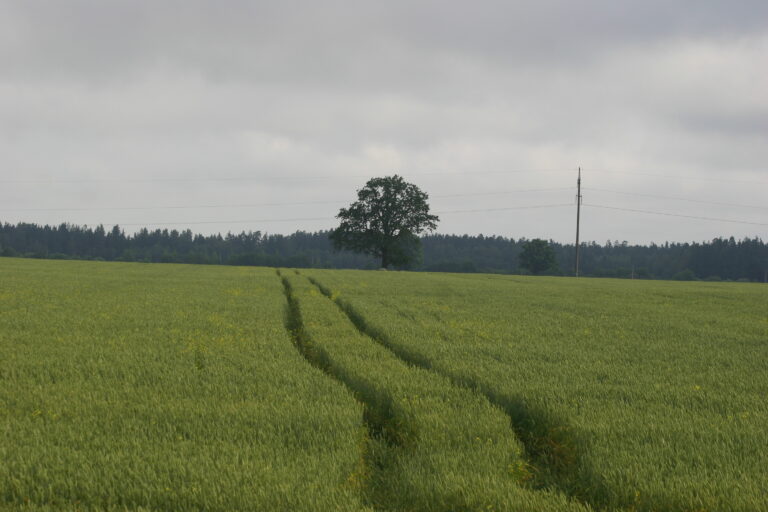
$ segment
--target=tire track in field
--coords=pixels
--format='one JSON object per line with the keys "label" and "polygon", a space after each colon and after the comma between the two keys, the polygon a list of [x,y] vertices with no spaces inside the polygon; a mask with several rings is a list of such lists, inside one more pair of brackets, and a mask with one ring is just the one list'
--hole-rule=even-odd
{"label": "tire track in field", "polygon": [[530,407],[522,397],[515,397],[500,393],[466,375],[435,368],[430,359],[423,355],[406,350],[391,342],[385,334],[370,325],[360,313],[349,303],[333,295],[332,291],[312,277],[307,277],[321,293],[334,303],[344,313],[360,332],[386,348],[404,362],[438,374],[460,387],[468,388],[484,396],[510,419],[510,426],[525,448],[526,461],[532,469],[533,479],[530,483],[536,489],[553,488],[581,503],[597,510],[606,508],[599,496],[609,496],[607,486],[594,470],[585,467],[580,455],[581,442],[565,422],[553,418],[548,414]]}
{"label": "tire track in field", "polygon": [[380,461],[388,459],[386,453],[403,443],[402,437],[391,422],[392,414],[383,404],[378,407],[365,399],[344,376],[334,371],[330,358],[324,350],[314,344],[305,329],[298,302],[288,279],[277,268],[276,272],[283,285],[287,303],[285,319],[285,327],[292,339],[297,350],[310,364],[346,387],[363,407],[363,422],[367,435],[364,441],[361,457],[363,467],[358,468],[351,478],[361,489],[368,503],[375,511],[388,509],[385,504],[376,502],[376,494],[369,489],[370,483],[376,479],[376,474],[384,471]]}

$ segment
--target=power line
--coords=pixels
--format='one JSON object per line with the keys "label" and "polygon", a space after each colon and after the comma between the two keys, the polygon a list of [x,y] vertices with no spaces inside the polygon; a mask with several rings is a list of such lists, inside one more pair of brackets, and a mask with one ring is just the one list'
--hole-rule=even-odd
{"label": "power line", "polygon": [[[333,217],[296,217],[294,218],[271,218],[240,220],[183,221],[163,222],[117,223],[98,223],[104,225],[137,226],[178,225],[232,224],[310,221],[326,221],[333,220]],[[763,226],[768,226],[768,223],[763,223],[730,219],[716,218],[646,210],[625,208],[585,203],[583,206],[595,208],[665,216],[678,217],[702,220]],[[446,210],[434,212],[436,214],[473,213],[553,208],[572,206],[571,202],[557,204],[532,205],[513,207],[457,210]]]}
{"label": "power line", "polygon": [[[599,173],[617,175],[630,175],[643,176],[666,179],[690,180],[697,181],[707,181],[711,182],[749,184],[768,185],[768,181],[750,180],[729,179],[705,177],[701,176],[680,175],[664,173],[664,174],[644,172],[642,171],[620,171],[614,170],[586,169],[591,173]],[[718,172],[723,173],[731,172],[732,170],[726,169],[722,169]],[[759,170],[762,172],[768,172],[768,170]]]}
{"label": "power line", "polygon": [[0,180],[0,183],[27,184],[73,184],[96,183],[183,183],[206,182],[242,182],[266,180],[278,180],[282,181],[299,180],[326,180],[342,178],[364,178],[370,176],[352,175],[335,176],[331,175],[321,176],[293,176],[263,175],[261,176],[237,177],[222,177],[212,178],[200,177],[160,178],[92,178],[60,179],[46,178],[23,180]]}
{"label": "power line", "polygon": [[437,214],[468,213],[483,212],[503,211],[514,210],[534,209],[551,208],[567,206],[573,206],[569,203],[561,203],[559,204],[533,205],[529,206],[510,207],[496,208],[480,209],[460,210],[454,210],[442,211],[434,212]]}
{"label": "power line", "polygon": [[591,190],[633,196],[647,197],[676,200],[696,203],[709,204],[724,206],[740,207],[754,209],[768,210],[768,207],[734,203],[730,203],[704,200],[692,199],[676,196],[671,196],[651,194],[643,193],[627,192],[591,187],[583,187],[587,190]]}
{"label": "power line", "polygon": [[744,224],[763,226],[768,226],[768,223],[762,223],[738,220],[708,217],[662,212],[646,210],[625,208],[591,204],[583,204],[589,207],[622,211],[640,213],[659,215],[665,216],[678,217],[721,222]]}
{"label": "power line", "polygon": [[[53,212],[62,211],[99,211],[120,210],[131,211],[173,209],[204,209],[227,208],[251,208],[277,206],[291,206],[321,204],[343,204],[347,201],[343,200],[332,201],[328,200],[322,201],[283,202],[275,203],[243,204],[220,204],[198,205],[180,205],[137,207],[93,207],[83,208],[79,207],[71,208],[21,208],[17,209],[9,208],[2,208],[0,211],[25,212],[32,212],[36,211],[41,212],[49,211]],[[570,187],[558,187],[556,188],[550,188],[528,189],[474,193],[452,194],[431,196],[431,198],[446,198],[501,195],[506,195],[520,193],[570,190]]]}
{"label": "power line", "polygon": [[[135,226],[140,225],[172,225],[187,224],[191,225],[212,224],[274,222],[310,221],[333,220],[335,217],[297,217],[295,218],[269,218],[242,220],[228,220],[155,222],[127,223],[100,223],[107,225]],[[764,226],[768,226],[768,223],[763,223],[739,220],[689,215],[683,214],[617,207],[585,203],[583,206],[595,208],[668,216],[714,221]],[[437,214],[474,213],[504,211],[554,208],[572,206],[572,203],[559,203],[555,204],[531,205],[511,207],[453,210],[445,210],[433,212]]]}
{"label": "power line", "polygon": [[525,189],[502,191],[488,192],[472,193],[452,194],[429,196],[432,198],[444,198],[459,197],[480,196],[503,195],[519,193],[554,191],[558,191],[571,190],[571,187],[554,187],[552,188]]}
{"label": "power line", "polygon": [[[2,179],[0,183],[11,184],[72,184],[95,183],[146,183],[221,182],[251,182],[265,180],[288,181],[316,181],[346,179],[352,178],[359,179],[367,179],[372,177],[368,174],[342,175],[312,175],[292,176],[270,174],[254,176],[211,177],[163,177],[141,178],[80,178],[66,179],[46,178],[24,179]],[[587,172],[615,175],[630,175],[669,179],[748,184],[768,185],[768,181],[730,179],[638,171],[597,169],[584,168]],[[505,169],[503,170],[490,170],[456,171],[448,170],[413,172],[399,172],[399,174],[416,177],[423,176],[497,175],[510,174],[573,173],[575,169]],[[719,169],[720,174],[733,171],[733,169]]]}
{"label": "power line", "polygon": [[[302,218],[280,218],[260,219],[238,220],[195,221],[153,222],[131,223],[99,223],[105,225],[136,226],[141,225],[191,225],[214,224],[233,224],[279,222],[308,221],[323,221],[334,220],[334,217],[306,217]],[[564,204],[530,205],[526,206],[497,208],[458,210],[450,210],[433,212],[437,214],[470,213],[516,210],[550,208],[557,207],[570,206],[569,202]]]}
{"label": "power line", "polygon": [[321,221],[333,220],[333,217],[307,217],[303,218],[262,219],[240,220],[228,220],[206,221],[189,221],[167,222],[154,222],[132,223],[99,223],[105,225],[136,226],[174,225],[192,225],[215,224],[232,224],[255,223],[280,222],[307,221]]}
{"label": "power line", "polygon": [[0,209],[0,211],[29,212],[30,211],[96,211],[119,210],[151,210],[174,209],[202,209],[225,208],[265,207],[268,206],[290,206],[320,204],[337,204],[344,201],[308,201],[304,202],[291,202],[271,203],[249,204],[230,204],[208,205],[185,205],[136,207],[100,207],[78,208],[46,208]]}
{"label": "power line", "polygon": [[[358,179],[370,179],[372,175],[307,175],[297,176],[275,175],[269,175],[230,177],[195,177],[111,178],[85,178],[63,179],[47,178],[12,180],[0,180],[0,183],[19,184],[72,184],[95,183],[162,183],[205,182],[248,182],[264,180],[291,181],[300,180],[300,181],[311,180],[321,181],[353,178]],[[402,171],[395,173],[407,176],[432,176],[477,175],[535,173],[567,173],[573,171],[562,169],[508,169],[506,170],[476,171],[428,171],[412,173]]]}

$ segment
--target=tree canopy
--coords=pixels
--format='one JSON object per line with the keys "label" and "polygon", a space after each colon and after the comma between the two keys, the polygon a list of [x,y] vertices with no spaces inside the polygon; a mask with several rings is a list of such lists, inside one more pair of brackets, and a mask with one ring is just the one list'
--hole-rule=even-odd
{"label": "tree canopy", "polygon": [[358,190],[358,199],[347,208],[342,208],[336,217],[341,221],[339,226],[331,232],[330,237],[336,249],[364,253],[381,259],[381,267],[386,268],[391,265],[404,266],[419,260],[421,243],[418,234],[435,229],[440,218],[429,213],[428,195],[413,184],[407,182],[399,175],[390,176],[370,179],[362,189]]}
{"label": "tree canopy", "polygon": [[539,274],[545,271],[555,271],[557,268],[557,264],[554,250],[546,240],[538,239],[534,239],[527,242],[523,245],[523,249],[519,257],[520,266],[527,269],[534,274]]}
{"label": "tree canopy", "polygon": [[[26,223],[11,224],[0,222],[0,256],[69,259],[96,259],[128,261],[273,266],[282,267],[375,269],[381,262],[369,255],[334,250],[327,231],[308,232],[298,231],[289,235],[264,233],[260,231],[201,235],[188,230],[142,229],[132,234],[125,233],[117,226],[102,229],[66,224],[55,226]],[[632,245],[623,241],[591,242],[581,244],[581,276],[654,279],[679,279],[689,277],[691,271],[696,279],[765,281],[768,277],[768,244],[759,238],[715,238],[708,242]],[[420,236],[423,262],[408,267],[415,270],[446,272],[516,273],[520,271],[519,256],[528,240],[485,235],[450,235],[433,233]],[[568,275],[574,260],[574,246],[550,241],[560,270],[549,273]]]}

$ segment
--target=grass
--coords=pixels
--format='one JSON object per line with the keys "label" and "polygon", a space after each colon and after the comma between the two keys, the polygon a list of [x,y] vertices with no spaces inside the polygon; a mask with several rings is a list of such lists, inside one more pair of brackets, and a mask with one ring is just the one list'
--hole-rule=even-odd
{"label": "grass", "polygon": [[357,330],[341,311],[303,276],[286,274],[284,281],[288,295],[295,303],[296,325],[300,331],[297,342],[303,345],[302,350],[330,375],[344,383],[365,403],[369,426],[368,473],[365,477],[366,495],[370,504],[380,510],[444,511],[465,510],[570,511],[587,510],[558,493],[528,489],[527,483],[531,476],[519,441],[510,427],[509,418],[484,397],[465,388],[452,385],[449,380],[433,372],[411,365]]}
{"label": "grass", "polygon": [[359,465],[362,434],[361,409],[347,390],[310,366],[297,354],[283,325],[285,303],[282,287],[271,270],[216,267],[35,261],[2,258],[0,266],[0,507],[46,510],[363,510],[358,491],[347,481]]}
{"label": "grass", "polygon": [[478,391],[511,415],[519,436],[541,470],[540,479],[567,494],[600,509],[658,510],[768,510],[768,373],[768,288],[757,284],[689,283],[399,273],[308,271],[363,329],[402,357]]}
{"label": "grass", "polygon": [[314,270],[276,272],[257,268],[0,259],[0,510],[311,510],[768,511],[768,289],[763,285]]}

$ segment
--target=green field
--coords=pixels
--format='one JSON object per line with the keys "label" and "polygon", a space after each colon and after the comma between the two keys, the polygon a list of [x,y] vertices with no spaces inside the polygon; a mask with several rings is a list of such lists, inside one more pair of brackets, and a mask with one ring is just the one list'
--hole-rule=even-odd
{"label": "green field", "polygon": [[0,510],[275,510],[768,511],[768,287],[759,284],[666,282],[363,271],[282,270],[211,266],[45,261],[0,259]]}

